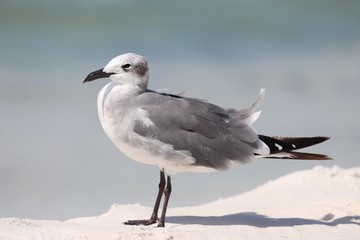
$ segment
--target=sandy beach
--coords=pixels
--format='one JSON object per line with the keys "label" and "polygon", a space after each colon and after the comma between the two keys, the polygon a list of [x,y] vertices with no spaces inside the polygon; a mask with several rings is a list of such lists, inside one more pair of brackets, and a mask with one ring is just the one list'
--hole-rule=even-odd
{"label": "sandy beach", "polygon": [[74,218],[66,221],[48,220],[37,220],[13,218],[6,218],[0,219],[0,240],[41,239],[67,239],[71,240],[94,239],[220,239],[324,239],[332,240],[339,239],[357,239],[360,235],[360,168],[342,169],[335,166],[331,168],[317,167],[310,170],[295,172],[264,184],[248,192],[226,199],[222,199],[203,205],[179,208],[169,208],[165,228],[158,228],[154,226],[127,226],[122,223],[127,220],[148,217],[151,213],[152,208],[143,206],[138,204],[122,205],[113,204],[109,211],[99,216]]}

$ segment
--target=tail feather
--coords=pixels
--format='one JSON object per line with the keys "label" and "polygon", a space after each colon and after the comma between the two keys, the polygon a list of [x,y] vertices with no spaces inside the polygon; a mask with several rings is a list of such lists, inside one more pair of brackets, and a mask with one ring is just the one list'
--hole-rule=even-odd
{"label": "tail feather", "polygon": [[260,140],[264,142],[268,146],[270,150],[270,154],[262,157],[267,158],[290,159],[316,160],[330,160],[331,157],[321,154],[310,153],[302,152],[298,152],[294,150],[296,150],[304,148],[321,143],[329,139],[329,137],[318,136],[316,137],[283,137],[277,136],[271,137],[263,135],[259,135]]}

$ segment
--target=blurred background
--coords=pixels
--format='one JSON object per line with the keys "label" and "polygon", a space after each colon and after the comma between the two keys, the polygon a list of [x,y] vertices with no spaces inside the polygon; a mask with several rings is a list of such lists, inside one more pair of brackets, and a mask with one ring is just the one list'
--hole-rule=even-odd
{"label": "blurred background", "polygon": [[191,206],[239,194],[290,172],[313,168],[315,165],[348,167],[360,166],[357,150],[360,146],[360,24],[360,1],[305,0],[301,1],[267,0],[183,1],[48,0],[1,0],[0,5],[0,194],[0,217],[22,217],[40,219],[66,219],[74,217],[98,215],[107,211],[113,203],[124,204],[138,203],[152,207],[156,196],[159,171],[156,166],[144,165],[130,160],[114,147],[103,131],[98,120],[96,105],[97,92],[109,81],[105,79],[83,85],[82,81],[89,72],[103,67],[112,58],[125,52],[135,52],[147,57],[151,68],[150,88],[156,90],[162,88],[171,93],[186,91],[186,96],[202,98],[224,107],[244,108],[253,103],[261,87],[266,88],[267,94],[261,106],[263,116],[254,124],[259,133],[270,135],[301,136],[323,135],[331,136],[331,140],[308,150],[331,155],[335,160],[325,162],[262,160],[246,165],[236,165],[229,171],[203,174],[179,173],[173,179],[173,193],[169,207]]}

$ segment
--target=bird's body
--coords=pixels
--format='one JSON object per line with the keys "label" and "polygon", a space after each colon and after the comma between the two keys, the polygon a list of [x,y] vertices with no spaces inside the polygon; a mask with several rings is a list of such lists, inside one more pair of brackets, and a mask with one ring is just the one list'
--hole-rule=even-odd
{"label": "bird's body", "polygon": [[171,95],[162,94],[148,90],[129,92],[126,86],[109,83],[99,92],[98,101],[98,112],[101,123],[106,133],[116,146],[125,154],[132,159],[143,163],[156,165],[163,169],[169,174],[186,171],[199,172],[226,169],[231,165],[231,161],[246,162],[253,160],[256,153],[265,155],[270,153],[269,148],[259,139],[257,134],[250,125],[254,108],[245,116],[233,117],[224,109],[200,100]]}
{"label": "bird's body", "polygon": [[[228,169],[232,162],[246,163],[258,157],[321,160],[328,159],[326,155],[296,152],[295,150],[316,144],[329,139],[325,137],[299,138],[272,137],[258,135],[251,125],[261,114],[255,111],[263,98],[265,91],[261,90],[259,96],[253,105],[242,110],[226,109],[202,100],[157,92],[147,89],[149,74],[148,64],[145,58],[137,54],[130,53],[119,56],[110,61],[104,68],[90,73],[83,82],[87,82],[100,78],[109,77],[112,82],[103,87],[99,93],[97,102],[100,121],[106,134],[119,149],[130,158],[143,163],[157,165],[161,171],[158,197],[150,220],[129,221],[128,224],[151,224],[157,221],[157,213],[162,194],[165,193],[165,201],[162,215],[158,226],[164,226],[166,209],[171,190],[170,176],[174,173],[186,171],[199,172]],[[165,171],[168,176],[167,180],[168,184],[165,190]]]}

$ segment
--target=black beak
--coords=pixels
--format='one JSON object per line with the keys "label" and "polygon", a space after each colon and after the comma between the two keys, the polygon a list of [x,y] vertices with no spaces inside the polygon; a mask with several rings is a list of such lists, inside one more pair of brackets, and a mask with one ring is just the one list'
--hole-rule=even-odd
{"label": "black beak", "polygon": [[103,69],[99,69],[99,70],[94,71],[87,75],[88,76],[84,79],[83,83],[92,81],[98,79],[102,78],[106,78],[110,76],[115,73],[109,73],[103,72]]}

